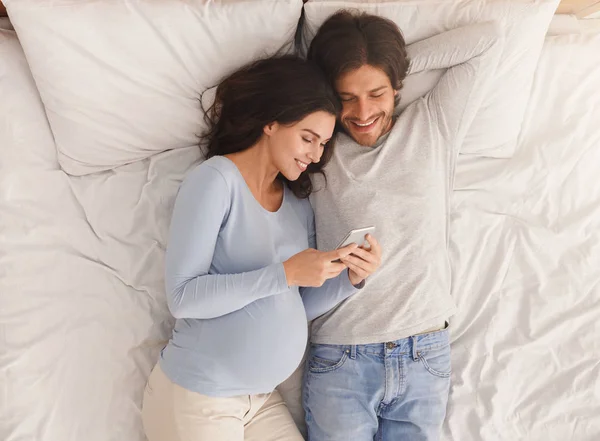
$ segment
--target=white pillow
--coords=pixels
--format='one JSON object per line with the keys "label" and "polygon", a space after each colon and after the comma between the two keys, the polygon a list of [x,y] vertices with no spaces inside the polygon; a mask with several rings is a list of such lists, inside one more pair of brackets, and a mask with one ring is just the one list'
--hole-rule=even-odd
{"label": "white pillow", "polygon": [[105,170],[148,157],[164,150],[193,146],[203,125],[199,99],[204,90],[218,83],[223,76],[252,60],[276,53],[291,53],[303,0],[210,1],[150,0],[6,0],[5,4],[22,44],[47,111],[49,121],[55,137],[61,166],[69,174],[80,175]]}
{"label": "white pillow", "polygon": [[[533,77],[548,26],[559,1],[555,0],[469,0],[458,2],[451,0],[382,0],[378,1],[350,0],[339,1],[323,0],[310,0],[305,5],[305,19],[302,31],[302,49],[305,54],[317,30],[326,19],[339,9],[356,9],[391,19],[399,26],[408,44],[421,40],[454,28],[477,22],[497,20],[505,31],[505,46],[493,84],[464,142],[461,153],[498,157],[511,157],[514,151],[531,88]],[[408,78],[402,92],[403,106],[422,95],[433,87],[443,72],[423,73],[414,78]]]}
{"label": "white pillow", "polygon": [[[10,173],[25,168],[50,169],[58,169],[55,146],[42,103],[29,69],[27,62],[15,32],[7,30],[0,29],[0,179],[10,181]],[[0,185],[1,190],[11,191],[11,184]],[[4,195],[0,191],[0,197]]]}

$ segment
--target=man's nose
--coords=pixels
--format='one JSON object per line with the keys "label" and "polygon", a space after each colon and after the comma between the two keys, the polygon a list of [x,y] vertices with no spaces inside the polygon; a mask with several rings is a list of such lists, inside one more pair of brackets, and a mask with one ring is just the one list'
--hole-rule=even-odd
{"label": "man's nose", "polygon": [[372,111],[371,106],[366,99],[362,99],[358,101],[357,115],[356,113],[356,115],[363,123],[368,121],[367,120],[372,116]]}

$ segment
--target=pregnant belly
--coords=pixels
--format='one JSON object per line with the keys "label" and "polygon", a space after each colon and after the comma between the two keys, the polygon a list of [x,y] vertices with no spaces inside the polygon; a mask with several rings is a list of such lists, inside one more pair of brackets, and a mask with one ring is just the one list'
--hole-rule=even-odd
{"label": "pregnant belly", "polygon": [[[185,333],[189,337],[187,346],[193,341],[193,347],[187,348],[187,362],[194,365],[192,370],[198,373],[199,381],[208,383],[219,389],[251,390],[267,392],[286,379],[299,365],[305,350],[307,338],[307,321],[303,305],[299,294],[292,292],[259,300],[238,311],[216,319],[187,321],[188,328]],[[177,332],[172,343],[177,346]]]}

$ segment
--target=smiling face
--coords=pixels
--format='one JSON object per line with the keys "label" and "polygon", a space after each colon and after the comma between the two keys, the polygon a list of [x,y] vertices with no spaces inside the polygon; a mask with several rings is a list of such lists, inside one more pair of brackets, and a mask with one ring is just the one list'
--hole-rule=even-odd
{"label": "smiling face", "polygon": [[352,138],[358,143],[364,146],[373,146],[379,138],[390,130],[393,124],[392,118],[395,105],[395,97],[397,93],[393,88],[389,78],[384,71],[376,67],[366,64],[357,69],[348,72],[340,76],[335,83],[335,88],[342,101],[343,109],[340,118],[341,124]]}
{"label": "smiling face", "polygon": [[307,168],[310,163],[319,163],[326,144],[331,139],[335,126],[335,116],[322,110],[310,114],[298,122],[288,125],[273,123],[264,128],[265,135],[269,137],[269,146],[271,157],[276,168],[290,181],[295,181]]}

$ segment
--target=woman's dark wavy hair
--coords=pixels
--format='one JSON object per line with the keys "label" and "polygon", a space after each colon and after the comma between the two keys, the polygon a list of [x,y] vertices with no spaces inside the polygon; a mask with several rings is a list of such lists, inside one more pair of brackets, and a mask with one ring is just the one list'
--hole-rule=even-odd
{"label": "woman's dark wavy hair", "polygon": [[[206,158],[240,152],[256,144],[263,134],[264,127],[274,122],[284,125],[291,125],[298,122],[310,114],[320,110],[337,117],[341,111],[341,103],[322,72],[315,64],[294,56],[277,56],[256,61],[242,68],[224,79],[217,88],[215,102],[209,109],[205,110],[205,118],[208,128],[201,136],[201,144]],[[312,191],[310,174],[317,173],[324,174],[323,169],[332,156],[334,145],[334,136],[325,148],[319,163],[311,163],[296,181],[290,181],[280,174],[278,177],[300,198],[307,198]]]}

